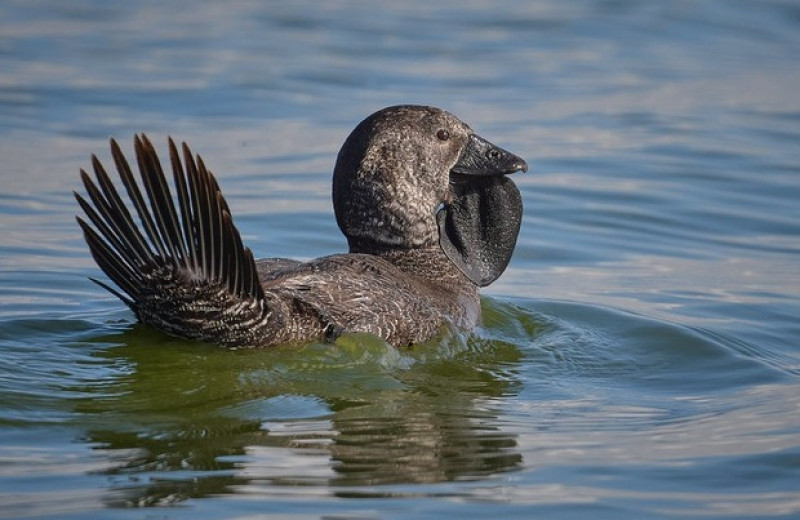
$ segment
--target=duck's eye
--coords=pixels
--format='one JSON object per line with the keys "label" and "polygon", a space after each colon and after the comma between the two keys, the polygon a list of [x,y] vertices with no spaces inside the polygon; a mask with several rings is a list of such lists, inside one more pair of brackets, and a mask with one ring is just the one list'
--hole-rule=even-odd
{"label": "duck's eye", "polygon": [[450,138],[450,134],[448,130],[444,129],[441,129],[437,131],[436,136],[439,140],[444,141],[448,140]]}

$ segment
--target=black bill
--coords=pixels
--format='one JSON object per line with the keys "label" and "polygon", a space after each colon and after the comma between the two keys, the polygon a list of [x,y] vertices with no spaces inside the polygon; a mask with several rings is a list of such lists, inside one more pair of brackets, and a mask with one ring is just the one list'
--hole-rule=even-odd
{"label": "black bill", "polygon": [[451,185],[453,200],[439,211],[437,218],[440,236],[439,243],[450,260],[476,285],[485,287],[497,279],[507,267],[516,244],[522,218],[523,207],[520,193],[513,181],[505,176],[520,170],[527,171],[528,166],[524,160],[474,134],[451,172]]}

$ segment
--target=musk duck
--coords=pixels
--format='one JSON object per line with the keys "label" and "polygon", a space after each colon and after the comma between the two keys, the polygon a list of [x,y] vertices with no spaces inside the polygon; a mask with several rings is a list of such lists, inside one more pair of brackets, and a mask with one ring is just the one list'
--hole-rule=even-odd
{"label": "musk duck", "polygon": [[282,258],[255,259],[250,249],[244,246],[215,177],[184,142],[179,150],[170,138],[168,144],[173,181],[171,189],[152,143],[143,135],[134,137],[134,147],[140,177],[137,181],[117,142],[109,143],[127,203],[97,158],[92,157],[95,180],[81,169],[81,175],[88,197],[74,194],[88,221],[77,216],[93,258],[116,287],[92,279],[127,304],[139,321],[171,335],[233,348],[268,347],[284,343],[331,340],[343,333],[369,333],[397,347],[432,339],[445,325],[466,329],[476,327],[480,314],[478,288],[492,283],[505,270],[515,246],[522,217],[521,196],[508,174],[528,169],[523,159],[483,139],[454,115],[435,107],[407,105],[384,108],[366,118],[349,135],[338,154],[333,176],[333,203],[337,224],[346,237],[350,251],[303,262]]}

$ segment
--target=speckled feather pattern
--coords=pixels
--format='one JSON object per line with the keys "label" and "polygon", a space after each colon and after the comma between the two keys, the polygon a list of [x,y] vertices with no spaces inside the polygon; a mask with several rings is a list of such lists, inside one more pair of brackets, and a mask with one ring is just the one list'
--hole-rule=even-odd
{"label": "speckled feather pattern", "polygon": [[78,217],[94,259],[119,290],[97,281],[129,306],[140,321],[172,335],[209,342],[232,348],[265,347],[283,343],[330,339],[346,332],[371,333],[398,347],[433,338],[446,324],[467,329],[476,326],[480,313],[477,286],[451,261],[439,245],[436,211],[451,200],[450,173],[465,148],[471,129],[449,113],[430,107],[401,106],[385,109],[365,119],[352,133],[340,151],[334,173],[333,194],[337,222],[348,240],[351,251],[304,262],[280,258],[256,260],[243,244],[215,178],[184,143],[182,160],[173,142],[168,142],[174,183],[171,191],[153,146],[143,135],[134,141],[141,182],[136,181],[118,145],[112,140],[113,156],[127,196],[127,204],[97,159],[93,158],[95,180],[81,172],[89,200],[75,194],[91,225]]}

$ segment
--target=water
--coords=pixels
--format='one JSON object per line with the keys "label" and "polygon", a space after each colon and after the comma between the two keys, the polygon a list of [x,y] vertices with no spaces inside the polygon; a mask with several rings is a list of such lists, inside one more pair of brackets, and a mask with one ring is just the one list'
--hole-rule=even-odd
{"label": "water", "polygon": [[[0,220],[0,517],[5,518],[415,518],[547,518],[800,517],[800,106],[800,5],[791,1],[700,1],[696,2],[552,1],[340,3],[188,2],[8,2],[0,3]],[[129,152],[132,133],[145,131],[163,148],[167,133],[188,141],[217,173],[246,241],[258,255],[309,258],[344,250],[329,201],[330,174],[338,147],[357,121],[382,106],[407,102],[439,105],[459,115],[484,136],[528,159],[533,171],[516,177],[527,207],[518,249],[506,274],[483,293],[484,323],[475,334],[453,334],[407,350],[395,350],[367,337],[345,337],[334,347],[315,344],[266,352],[230,352],[171,339],[134,324],[126,308],[86,279],[98,274],[73,220],[79,167],[88,167],[91,152],[109,162],[106,139],[115,135]]]}

